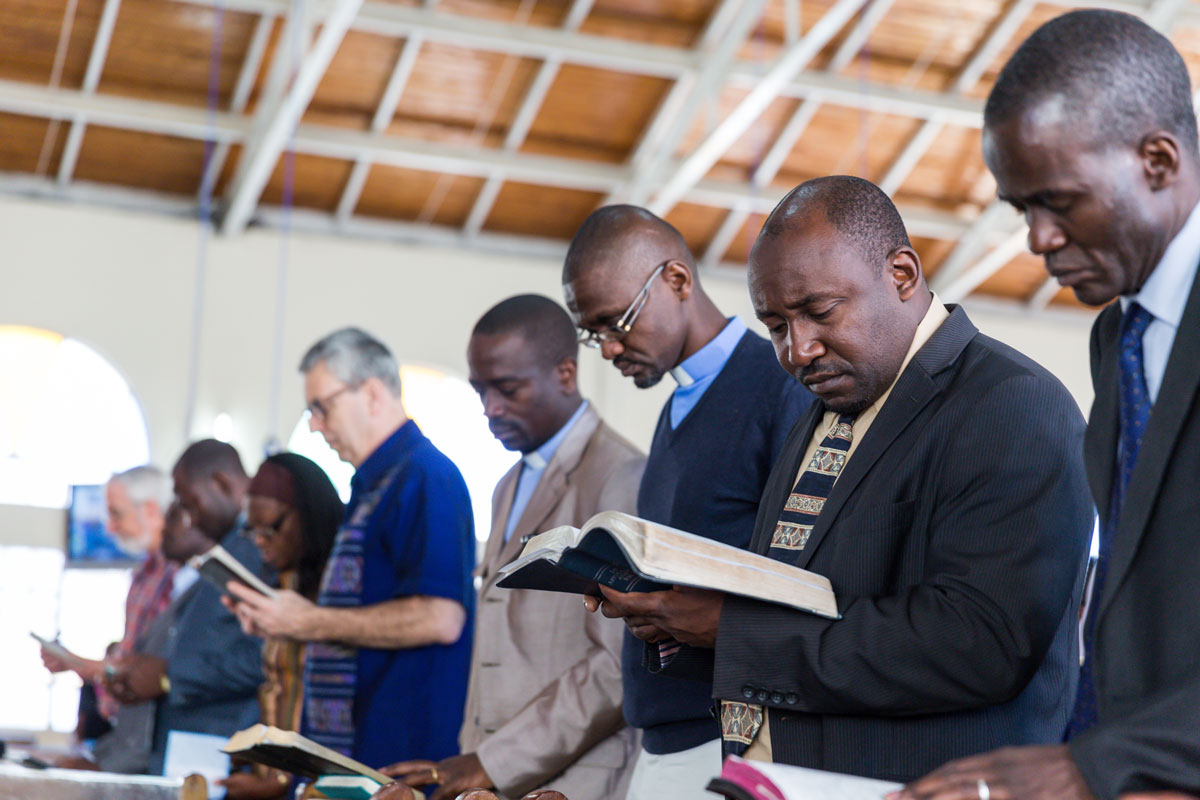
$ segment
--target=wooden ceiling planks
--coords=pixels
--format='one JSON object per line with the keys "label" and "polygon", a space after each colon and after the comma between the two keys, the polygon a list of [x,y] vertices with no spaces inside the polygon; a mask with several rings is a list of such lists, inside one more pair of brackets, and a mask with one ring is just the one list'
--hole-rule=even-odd
{"label": "wooden ceiling planks", "polygon": [[[68,6],[67,0],[4,0],[0,20],[0,77],[26,81],[46,85],[50,84],[56,53]],[[103,0],[78,0],[74,16],[70,23],[70,35],[59,86],[77,89],[82,83],[91,48],[103,6]]]}
{"label": "wooden ceiling planks", "polygon": [[670,80],[568,64],[560,68],[530,129],[523,150],[554,155],[547,147],[551,142],[566,145],[580,158],[617,163],[627,160],[672,84]]}
{"label": "wooden ceiling planks", "polygon": [[464,176],[455,176],[383,165],[374,165],[370,171],[356,210],[357,214],[375,218],[429,222],[433,224],[458,227],[464,223],[483,183],[483,179]]}
{"label": "wooden ceiling planks", "polygon": [[[258,16],[174,0],[123,0],[98,92],[196,108],[206,106],[214,37],[219,34],[218,107],[228,109]],[[502,148],[541,60],[426,40],[384,135],[469,147]],[[671,80],[566,63],[559,68],[520,148],[522,154],[626,165],[673,85]],[[842,78],[930,92],[944,92],[1015,0],[896,0],[842,74]],[[916,119],[823,103],[788,156],[774,182],[760,193],[775,196],[806,179],[829,173],[854,173],[878,182],[920,124]],[[88,125],[75,175],[78,179],[187,196],[196,193],[202,172],[203,142]],[[303,123],[367,130],[406,40],[352,28],[338,48],[303,116]],[[476,204],[485,179],[373,164],[354,213],[370,218],[462,227]],[[979,130],[949,126],[942,130],[895,194],[901,203],[969,215],[994,199],[994,185],[979,156]],[[721,0],[596,0],[579,28],[582,34],[677,48],[695,47]],[[483,226],[486,231],[566,241],[605,195],[505,180]],[[47,86],[68,0],[2,0],[4,8],[0,36],[0,78]],[[261,197],[265,205],[284,202],[286,164],[291,172],[290,202],[297,207],[332,213],[346,186],[352,162],[302,154],[279,159]],[[767,70],[795,33],[807,31],[837,0],[768,0],[763,18],[740,47],[740,58]],[[60,124],[54,137],[46,120],[0,113],[0,172],[34,174],[44,147],[42,175],[54,176],[68,125]],[[574,0],[439,0],[433,13],[543,29],[561,29]],[[711,168],[708,178],[745,184],[801,101],[780,96]],[[62,87],[80,88],[105,0],[79,0],[62,76]],[[1023,254],[980,287],[980,292],[1027,302],[1045,282],[1040,260]],[[698,257],[704,256],[728,211],[685,201],[667,213]],[[676,156],[687,155],[746,94],[745,84],[729,84],[699,112]],[[982,98],[1017,43],[1063,7],[1038,4],[968,94]],[[722,260],[743,265],[764,217],[753,213],[733,237]],[[276,52],[285,47],[282,21],[276,21],[245,113],[253,114]],[[1180,28],[1172,35],[1194,73],[1200,68],[1200,28]],[[925,239],[913,241],[932,276],[955,242]],[[853,20],[815,58],[808,69],[823,70],[853,27]],[[216,196],[224,195],[242,150],[234,146],[217,181]],[[419,9],[425,0],[374,0]],[[1077,304],[1069,292],[1059,292],[1054,304]]]}
{"label": "wooden ceiling planks", "polygon": [[678,229],[695,257],[699,260],[726,216],[725,210],[703,205],[688,203],[679,203],[665,215],[664,219]]}
{"label": "wooden ceiling planks", "polygon": [[570,240],[583,220],[603,201],[603,195],[593,192],[547,187],[507,180],[502,186],[485,226],[488,231]]}
{"label": "wooden ceiling planks", "polygon": [[188,106],[207,106],[215,42],[218,35],[220,48],[217,54],[217,107],[227,110],[257,16],[227,10],[222,13],[197,5],[156,0],[122,0],[97,92],[153,100]]}
{"label": "wooden ceiling planks", "polygon": [[147,134],[90,124],[83,141],[74,175],[76,179],[173,194],[187,194],[195,192],[202,176],[204,144],[198,140]]}
{"label": "wooden ceiling planks", "polygon": [[[52,122],[45,119],[19,115],[0,113],[0,162],[0,172],[33,173],[37,172],[43,149],[47,144],[47,134]],[[43,174],[53,175],[56,171],[65,137],[58,136],[50,139]]]}

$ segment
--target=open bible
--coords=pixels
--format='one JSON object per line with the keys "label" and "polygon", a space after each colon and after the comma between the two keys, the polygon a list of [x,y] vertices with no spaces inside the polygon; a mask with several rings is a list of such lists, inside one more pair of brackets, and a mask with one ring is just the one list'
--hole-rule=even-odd
{"label": "open bible", "polygon": [[[323,796],[331,798],[368,798],[383,785],[394,780],[380,772],[296,733],[260,723],[233,734],[222,751],[231,756],[283,770],[296,775],[316,780],[314,786]],[[424,800],[424,795],[414,790],[416,800]]]}
{"label": "open bible", "polygon": [[227,593],[226,586],[228,582],[234,581],[245,585],[257,592],[268,597],[276,597],[277,591],[269,586],[225,549],[219,545],[214,545],[210,550],[189,560],[187,564],[197,570],[200,575],[218,587],[222,593]]}
{"label": "open bible", "polygon": [[716,590],[771,602],[831,618],[839,618],[835,597],[829,581],[823,576],[741,549],[615,511],[605,511],[591,517],[581,529],[564,526],[530,537],[518,558],[500,570],[499,587],[596,594],[601,584],[623,592],[644,592],[662,590],[677,585]]}

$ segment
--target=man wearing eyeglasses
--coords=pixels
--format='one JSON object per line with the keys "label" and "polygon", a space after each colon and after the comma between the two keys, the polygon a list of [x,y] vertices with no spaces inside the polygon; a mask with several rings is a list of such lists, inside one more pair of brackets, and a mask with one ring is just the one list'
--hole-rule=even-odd
{"label": "man wearing eyeglasses", "polygon": [[[693,256],[677,229],[642,208],[617,204],[596,210],[581,226],[569,248],[563,271],[564,294],[584,345],[595,348],[639,388],[655,386],[668,372],[677,384],[658,421],[638,497],[638,516],[739,547],[749,545],[761,492],[791,426],[810,406],[813,396],[779,367],[772,346],[736,318],[726,318],[701,288]],[[627,722],[643,731],[642,748],[631,782],[628,800],[700,797],[721,763],[720,729],[713,716],[710,684],[650,673],[643,665],[644,659],[711,659],[711,653],[668,641],[645,644],[627,632],[623,651],[624,711]]]}
{"label": "man wearing eyeglasses", "polygon": [[327,565],[316,605],[291,590],[269,599],[232,585],[244,625],[262,634],[307,641],[303,734],[373,767],[409,759],[441,760],[458,752],[457,736],[462,720],[472,639],[474,542],[471,504],[460,472],[409,419],[402,404],[398,362],[381,342],[358,328],[345,328],[328,335],[311,347],[300,364],[312,430],[320,432],[341,458],[356,467],[349,504]]}

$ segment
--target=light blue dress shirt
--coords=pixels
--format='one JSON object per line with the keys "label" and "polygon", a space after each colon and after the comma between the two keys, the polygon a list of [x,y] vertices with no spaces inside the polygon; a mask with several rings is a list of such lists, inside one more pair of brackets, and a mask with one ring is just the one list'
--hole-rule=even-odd
{"label": "light blue dress shirt", "polygon": [[170,597],[172,601],[176,600],[195,584],[200,577],[200,573],[191,566],[184,564],[179,567],[176,572],[173,581]]}
{"label": "light blue dress shirt", "polygon": [[529,502],[548,464],[571,430],[590,405],[585,399],[565,424],[538,449],[523,456],[521,469],[513,502],[506,525],[505,534],[505,542],[509,539]]}
{"label": "light blue dress shirt", "polygon": [[678,385],[670,400],[670,426],[675,429],[695,406],[726,364],[747,330],[746,324],[739,317],[733,317],[715,338],[670,371]]}
{"label": "light blue dress shirt", "polygon": [[1165,250],[1161,259],[1137,295],[1121,298],[1122,311],[1126,311],[1130,303],[1137,302],[1154,317],[1143,335],[1143,367],[1151,403],[1156,401],[1172,346],[1200,263],[1200,203],[1192,211],[1184,225]]}

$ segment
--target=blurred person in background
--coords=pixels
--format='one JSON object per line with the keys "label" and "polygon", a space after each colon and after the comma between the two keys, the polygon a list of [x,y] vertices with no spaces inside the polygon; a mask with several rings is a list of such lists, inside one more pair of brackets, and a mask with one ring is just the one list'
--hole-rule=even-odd
{"label": "blurred person in background", "polygon": [[[322,574],[343,516],[343,504],[325,472],[311,460],[295,453],[279,453],[265,460],[247,488],[247,519],[243,532],[258,547],[264,563],[279,573],[278,587],[296,592],[314,602],[319,593]],[[303,673],[305,642],[285,637],[268,637],[264,640],[262,658],[265,681],[259,690],[260,722],[288,731],[299,731],[303,704]],[[291,778],[286,772],[255,765],[252,771],[238,772],[223,781],[229,800],[268,800],[287,796]],[[236,605],[226,597],[223,601],[236,612]]]}
{"label": "blurred person in background", "polygon": [[[176,566],[161,555],[161,546],[165,512],[172,498],[171,478],[159,468],[147,464],[113,475],[106,485],[107,526],[124,552],[143,561],[133,571],[126,603],[124,634],[121,641],[109,647],[105,659],[76,658],[69,663],[43,650],[42,661],[51,672],[74,671],[84,682],[81,700],[79,738],[98,739],[95,757],[104,770],[119,772],[144,772],[144,749],[135,746],[130,752],[123,737],[111,735],[112,724],[116,724],[120,703],[103,687],[104,669],[107,660],[134,652],[139,639],[169,604]],[[95,768],[93,763],[71,758],[59,762],[60,767]]]}
{"label": "blurred person in background", "polygon": [[470,660],[475,599],[472,575],[475,558],[472,509],[467,489],[459,470],[408,417],[403,406],[398,362],[382,342],[356,327],[331,333],[312,346],[300,363],[311,429],[321,434],[342,459],[356,467],[345,517],[334,544],[316,603],[286,588],[270,599],[231,583],[243,624],[262,636],[281,636],[310,642],[305,655],[303,735],[373,767],[416,757],[439,760],[457,753]]}
{"label": "blurred person in background", "polygon": [[112,661],[107,686],[122,703],[154,701],[154,716],[148,772],[160,775],[171,730],[225,736],[256,723],[259,716],[257,694],[263,679],[260,639],[244,634],[234,616],[221,602],[221,591],[185,564],[190,558],[210,551],[217,543],[252,572],[269,583],[275,579],[272,571],[264,566],[258,550],[241,533],[244,521],[242,510],[249,482],[236,449],[212,438],[189,445],[173,469],[175,494],[179,503],[169,511],[163,533],[163,556],[184,566],[177,569],[170,606],[151,625],[140,642],[140,651]]}

